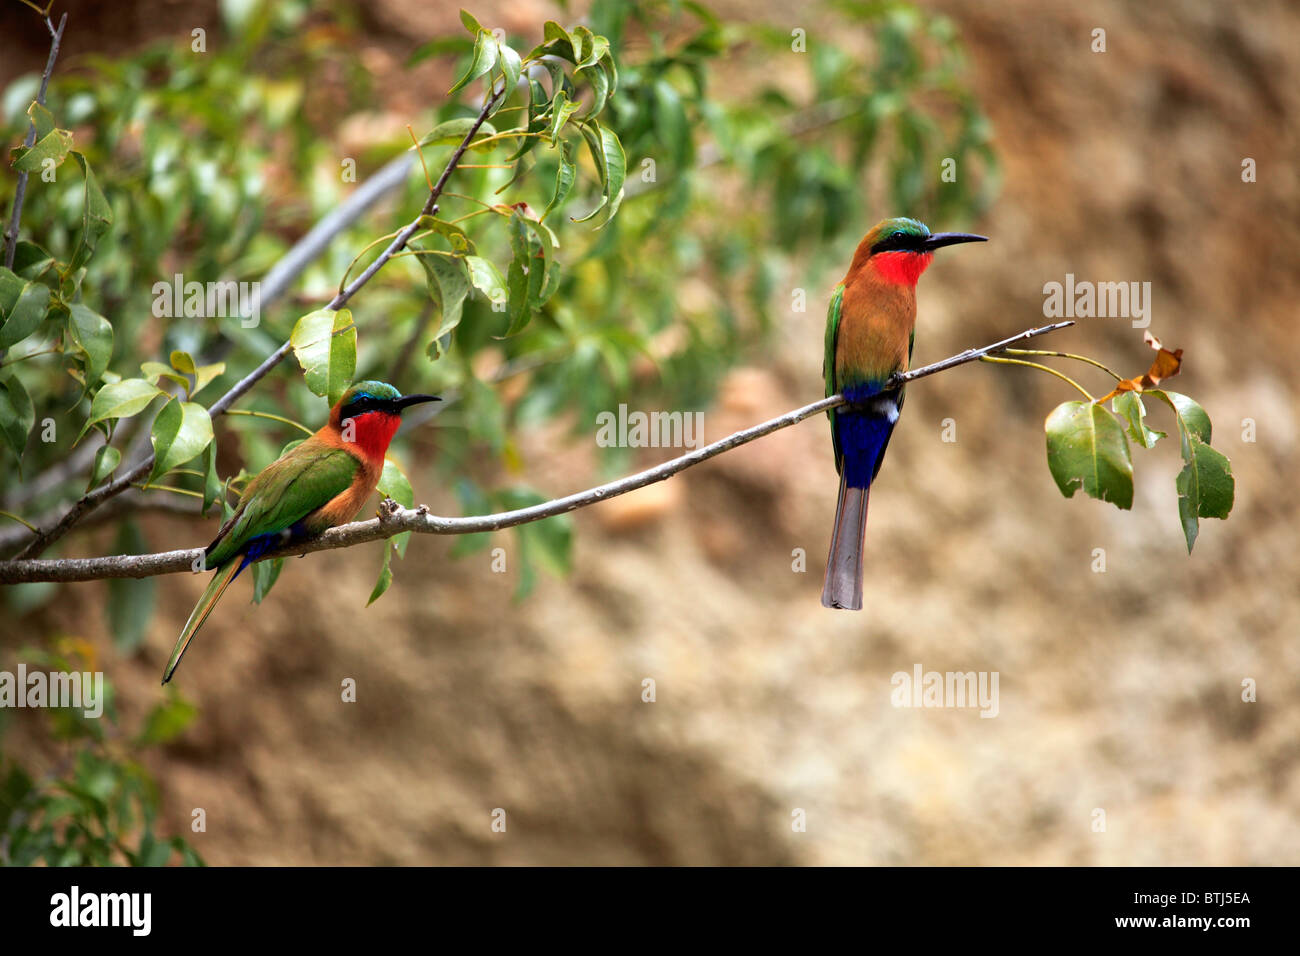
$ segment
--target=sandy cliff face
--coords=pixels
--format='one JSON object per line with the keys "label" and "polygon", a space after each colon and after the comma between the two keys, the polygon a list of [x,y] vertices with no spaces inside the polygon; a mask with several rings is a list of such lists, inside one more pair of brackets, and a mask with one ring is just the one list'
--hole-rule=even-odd
{"label": "sandy cliff face", "polygon": [[[1007,0],[990,4],[939,3],[966,37],[975,91],[993,118],[1006,179],[1000,202],[979,228],[995,241],[941,258],[921,282],[918,363],[996,339],[1041,320],[1044,282],[1079,279],[1152,282],[1152,332],[1187,353],[1180,386],[1204,401],[1237,478],[1237,505],[1228,523],[1206,521],[1190,560],[1177,525],[1172,442],[1139,457],[1133,513],[1086,499],[1061,500],[1044,465],[1042,418],[1069,395],[1060,384],[1026,370],[971,366],[915,384],[871,502],[866,612],[826,612],[817,601],[836,488],[824,423],[809,421],[642,493],[577,515],[576,572],[564,583],[546,579],[525,605],[509,604],[510,576],[490,574],[484,554],[454,562],[448,541],[417,537],[386,598],[365,611],[378,550],[322,554],[289,565],[271,598],[257,610],[232,599],[208,626],[180,681],[203,713],[191,733],[155,760],[171,827],[188,830],[190,807],[208,809],[208,831],[193,840],[211,863],[887,863],[1280,864],[1300,860],[1300,680],[1296,462],[1300,193],[1300,14],[1292,4],[1108,3],[1082,13],[1072,4]],[[709,439],[820,396],[820,306],[789,320],[770,367],[737,370],[705,424]],[[893,707],[891,674],[922,670],[998,672],[999,712]],[[124,695],[151,699],[159,666],[200,585],[171,578],[147,656],[115,675]],[[1042,346],[1080,349],[1138,372],[1148,356],[1128,321],[1094,319]],[[591,483],[592,448],[554,452],[553,435],[534,435],[524,453],[534,485],[560,494]],[[331,603],[312,602],[313,578],[330,580]],[[339,682],[356,678],[358,703],[340,704]],[[1090,30],[1107,29],[1107,53],[1089,52]],[[1258,681],[1258,704],[1240,702],[1244,678]],[[1258,183],[1241,182],[1242,158],[1257,160]],[[507,810],[507,833],[490,831],[492,809]],[[425,487],[421,497],[437,510],[457,507]],[[402,30],[402,4],[391,2],[385,23]],[[806,550],[807,573],[792,572],[792,552]],[[943,420],[955,420],[957,442],[940,440]],[[1241,441],[1245,418],[1256,422],[1258,441]],[[656,702],[642,702],[643,679],[655,680]],[[1095,809],[1106,811],[1107,832],[1092,832]],[[794,810],[806,811],[806,833],[791,830]],[[1105,549],[1106,573],[1094,573],[1096,548]],[[153,536],[193,533],[178,523]]]}

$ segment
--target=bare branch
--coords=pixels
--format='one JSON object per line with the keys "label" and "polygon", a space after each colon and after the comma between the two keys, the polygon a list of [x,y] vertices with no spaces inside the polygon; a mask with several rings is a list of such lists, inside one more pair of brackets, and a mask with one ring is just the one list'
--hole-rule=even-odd
{"label": "bare branch", "polygon": [[[439,200],[448,180],[459,164],[470,143],[505,90],[503,85],[499,88],[493,88],[474,122],[448,161],[419,215],[399,232],[390,245],[354,280],[341,290],[325,308],[337,311],[378,272],[394,255],[402,250],[426,217],[437,214]],[[57,520],[38,533],[17,555],[19,560],[37,557],[50,545],[61,538],[88,514],[104,502],[126,490],[150,472],[155,460],[152,453],[112,481],[82,496]],[[222,414],[290,353],[292,344],[285,342],[256,368],[233,386],[207,410],[212,417]]]}
{"label": "bare branch", "polygon": [[[336,549],[392,537],[403,532],[454,535],[496,531],[574,511],[667,479],[692,466],[845,403],[842,395],[833,395],[741,431],[669,461],[621,479],[557,499],[513,511],[480,516],[449,518],[432,515],[425,506],[408,510],[386,499],[378,517],[336,527],[313,539],[279,551],[270,552],[262,559]],[[127,555],[81,559],[23,560],[0,562],[0,585],[39,581],[81,581],[108,578],[137,578],[189,570],[199,566],[203,548],[144,555]],[[1001,351],[1013,343],[1046,334],[1074,324],[1066,321],[1025,331],[982,348],[970,349],[944,360],[892,377],[886,387],[893,388]]]}
{"label": "bare branch", "polygon": [[[24,171],[18,175],[10,222],[5,234],[5,267],[11,269],[14,263],[22,211],[29,174]],[[44,106],[49,82],[58,54],[67,16],[66,11],[62,16],[56,30],[48,16],[44,19],[52,37],[50,51],[40,85],[36,101],[39,105]],[[35,142],[36,130],[34,122],[29,122],[29,129],[24,142],[25,147],[31,148]]]}

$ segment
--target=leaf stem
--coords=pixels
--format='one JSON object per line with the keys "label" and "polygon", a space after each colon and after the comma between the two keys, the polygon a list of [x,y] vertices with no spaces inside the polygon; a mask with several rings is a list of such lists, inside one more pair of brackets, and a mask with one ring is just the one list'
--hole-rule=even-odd
{"label": "leaf stem", "polygon": [[1122,377],[1107,366],[1100,362],[1089,357],[1066,352],[1043,350],[1013,349],[1009,348],[1001,351],[1004,355],[1032,355],[1073,359],[1093,366],[1106,372],[1118,381],[1123,381]]}
{"label": "leaf stem", "polygon": [[24,525],[30,530],[34,532],[38,531],[37,527],[19,516],[8,511],[0,510],[0,517],[5,517],[18,522]]}
{"label": "leaf stem", "polygon": [[314,434],[313,430],[302,424],[289,418],[269,413],[252,410],[234,409],[228,409],[226,414],[253,417],[272,420],[295,427],[310,435]]}
{"label": "leaf stem", "polygon": [[204,497],[202,493],[167,485],[151,484],[135,484],[132,486],[142,491],[161,490],[198,498],[202,499]]}
{"label": "leaf stem", "polygon": [[0,369],[30,358],[42,355],[57,353],[62,351],[61,347],[55,346],[47,349],[32,352],[10,358],[0,363]]}
{"label": "leaf stem", "polygon": [[1045,365],[1033,362],[1018,359],[994,357],[990,355],[979,356],[979,361],[1001,364],[1010,364],[1034,368],[1048,373],[1070,384],[1086,397],[1090,402],[1095,401],[1094,397],[1076,381],[1062,373]]}

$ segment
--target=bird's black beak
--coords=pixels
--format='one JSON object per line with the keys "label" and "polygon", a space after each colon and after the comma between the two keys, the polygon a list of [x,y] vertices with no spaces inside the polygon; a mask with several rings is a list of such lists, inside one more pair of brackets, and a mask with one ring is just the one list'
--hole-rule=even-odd
{"label": "bird's black beak", "polygon": [[399,413],[404,409],[411,406],[434,401],[441,401],[440,397],[436,396],[420,394],[405,395],[393,401],[393,407],[395,411]]}
{"label": "bird's black beak", "polygon": [[987,237],[980,235],[954,232],[932,234],[923,242],[925,252],[932,252],[936,249],[946,246],[960,243],[988,241]]}

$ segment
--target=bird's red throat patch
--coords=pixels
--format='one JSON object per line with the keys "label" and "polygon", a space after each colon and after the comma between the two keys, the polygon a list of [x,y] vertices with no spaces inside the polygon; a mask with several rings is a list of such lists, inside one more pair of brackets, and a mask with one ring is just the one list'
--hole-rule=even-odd
{"label": "bird's red throat patch", "polygon": [[915,286],[921,275],[930,264],[933,258],[933,253],[919,253],[903,251],[879,252],[870,259],[880,275],[888,281]]}
{"label": "bird's red throat patch", "polygon": [[[342,436],[345,443],[351,438],[356,448],[368,461],[382,463],[391,441],[401,422],[400,416],[380,411],[371,411],[341,423]],[[348,434],[350,425],[352,434]]]}

